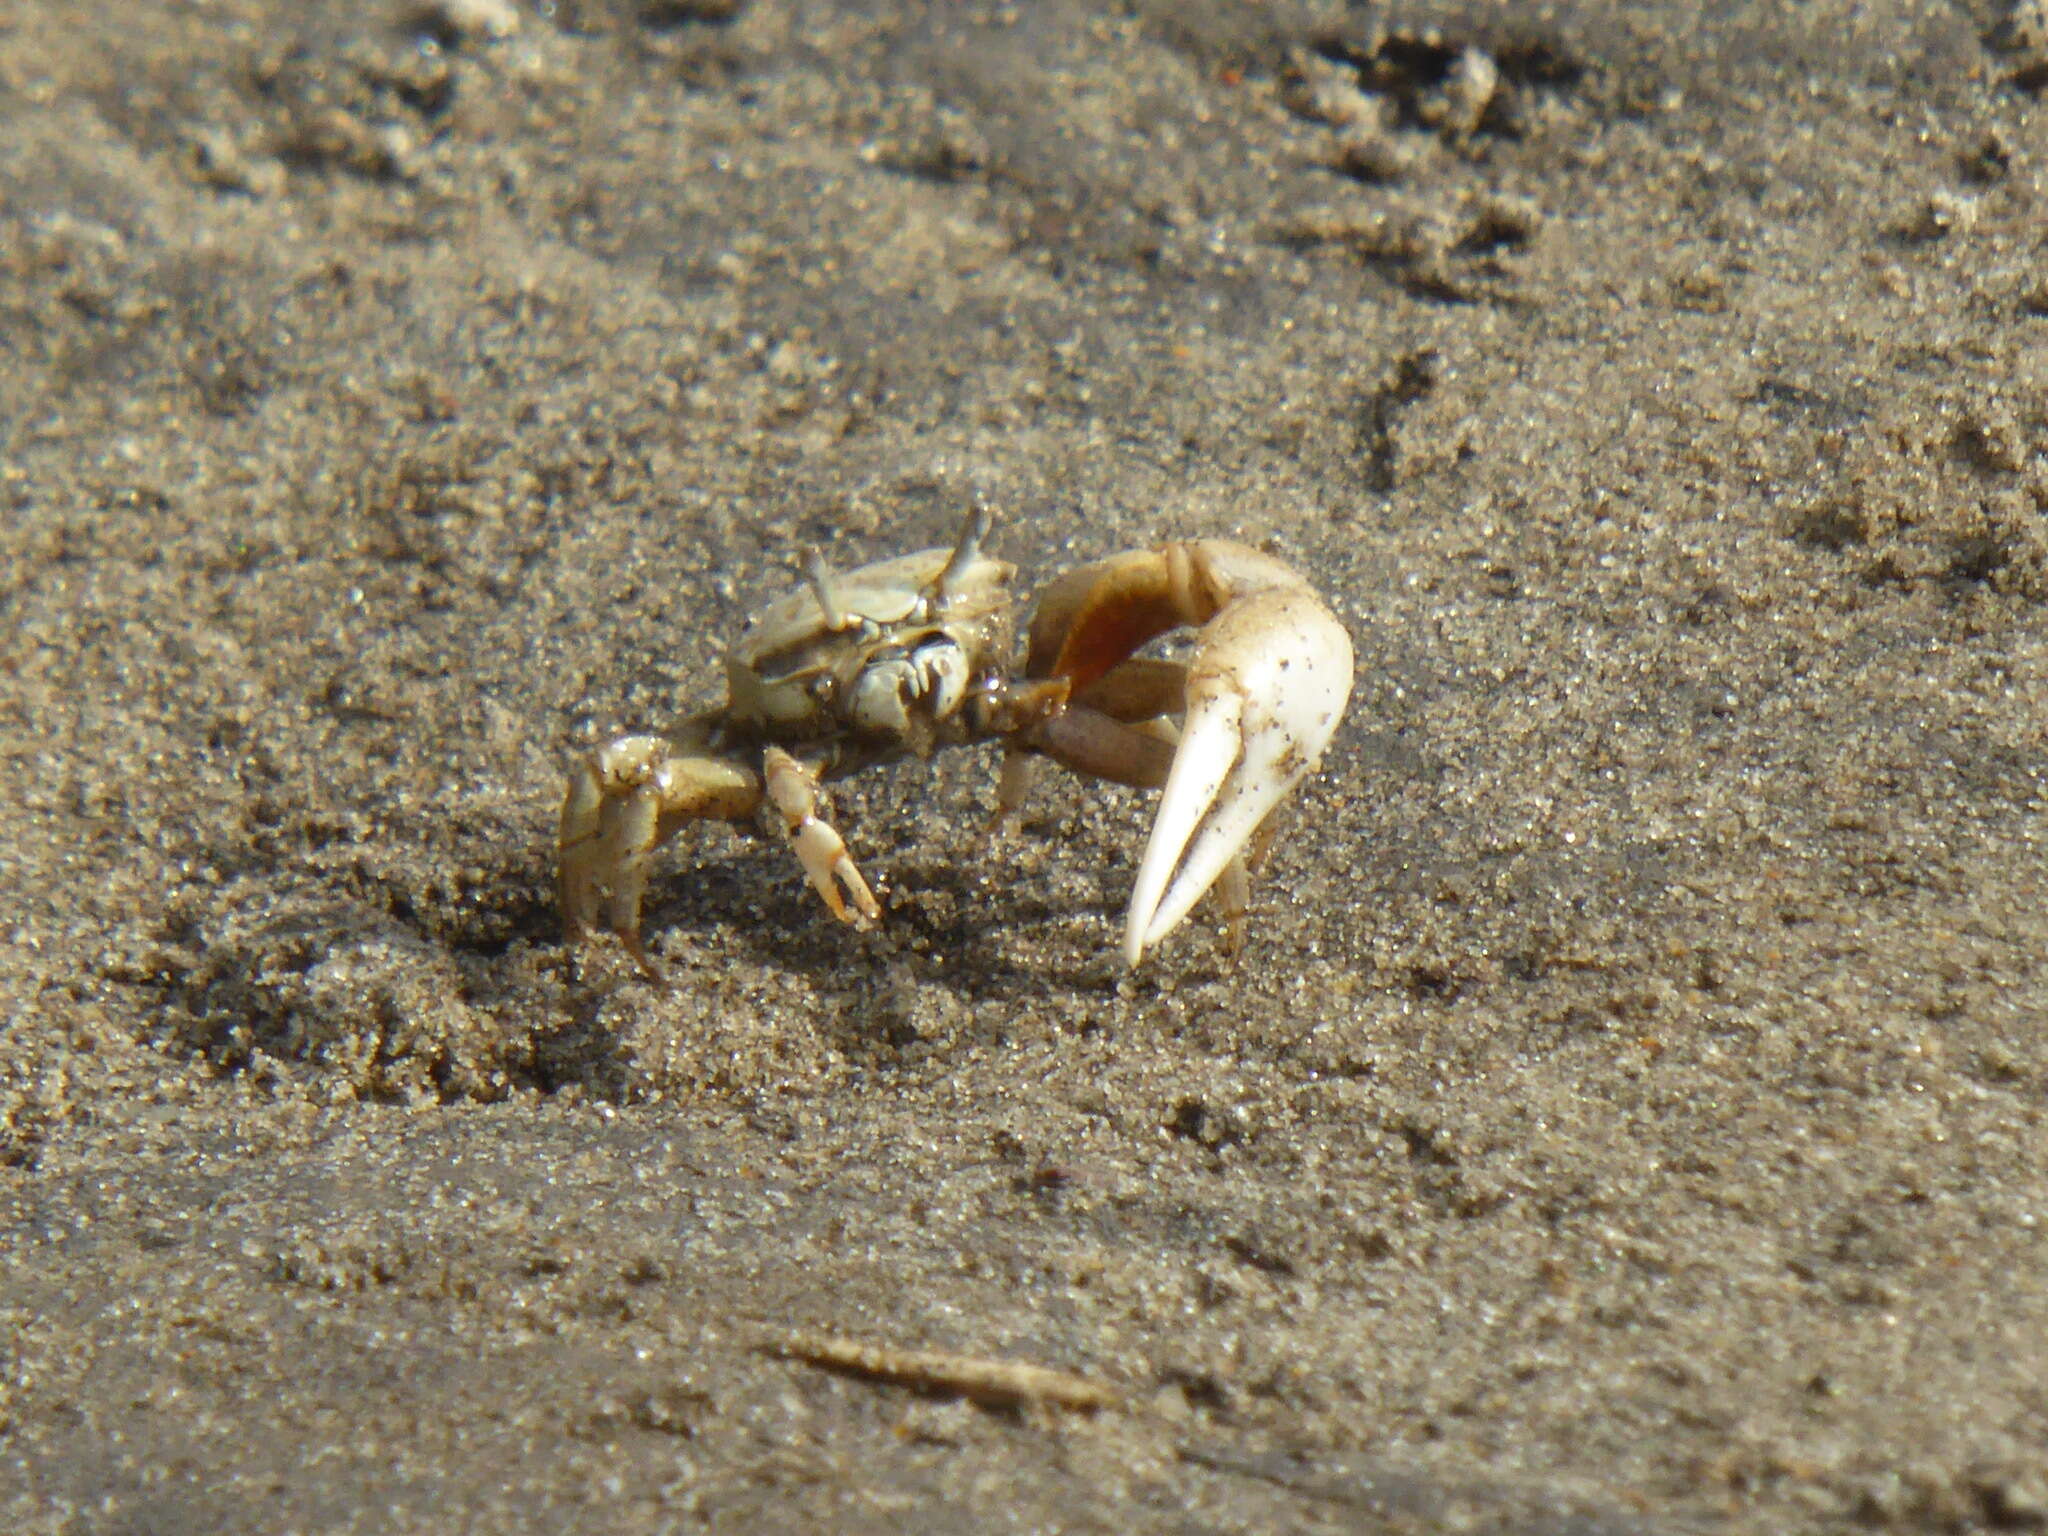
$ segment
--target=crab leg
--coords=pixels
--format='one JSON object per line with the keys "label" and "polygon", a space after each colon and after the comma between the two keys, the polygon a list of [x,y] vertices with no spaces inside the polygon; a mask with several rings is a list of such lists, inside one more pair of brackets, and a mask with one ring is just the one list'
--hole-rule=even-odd
{"label": "crab leg", "polygon": [[[1126,671],[1131,651],[1174,626],[1203,625],[1197,652],[1186,670],[1182,729],[1128,908],[1123,953],[1131,966],[1176,927],[1205,892],[1220,882],[1226,909],[1242,910],[1251,864],[1263,855],[1271,835],[1262,830],[1294,786],[1319,763],[1348,699],[1354,662],[1349,636],[1300,575],[1277,559],[1228,541],[1205,541],[1125,554],[1072,572],[1050,587],[1032,626],[1028,673],[1071,679],[1077,696],[1131,719],[1148,696],[1170,697],[1157,672]],[[1030,747],[1062,760],[1056,721],[1030,739]]]}
{"label": "crab leg", "polygon": [[695,819],[748,820],[762,803],[762,781],[744,768],[716,758],[670,756],[670,743],[655,735],[618,737],[592,752],[572,775],[561,815],[559,835],[559,901],[570,940],[581,940],[602,918],[650,980],[662,980],[660,969],[646,952],[639,936],[640,910],[652,853],[683,822]]}

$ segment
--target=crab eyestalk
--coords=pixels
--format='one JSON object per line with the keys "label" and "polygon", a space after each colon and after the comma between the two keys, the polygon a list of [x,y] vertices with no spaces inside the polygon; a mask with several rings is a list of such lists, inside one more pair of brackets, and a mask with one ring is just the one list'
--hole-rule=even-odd
{"label": "crab eyestalk", "polygon": [[970,510],[958,539],[947,561],[934,582],[933,593],[941,607],[966,585],[968,573],[982,557],[982,547],[990,531],[990,514],[985,506],[977,502]]}
{"label": "crab eyestalk", "polygon": [[834,578],[821,550],[812,547],[805,554],[805,577],[820,611],[825,630],[829,632],[845,631],[856,622],[839,596]]}

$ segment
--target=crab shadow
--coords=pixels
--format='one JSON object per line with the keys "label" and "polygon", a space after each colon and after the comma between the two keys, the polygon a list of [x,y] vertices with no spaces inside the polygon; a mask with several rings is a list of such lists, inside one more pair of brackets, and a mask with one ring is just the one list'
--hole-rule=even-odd
{"label": "crab shadow", "polygon": [[[1015,889],[993,899],[979,870],[939,858],[899,860],[890,866],[882,892],[886,917],[880,925],[864,931],[835,919],[800,873],[777,870],[780,850],[755,847],[712,860],[653,891],[643,930],[657,954],[677,934],[708,942],[723,934],[761,967],[804,975],[824,993],[845,993],[849,983],[910,974],[922,982],[945,985],[970,1002],[1020,1000],[1052,984],[1088,985],[1085,963],[1048,968],[1019,961],[1003,941],[1004,933],[1048,931],[1065,915],[1050,899]],[[1101,912],[1105,934],[1110,931],[1111,911],[1106,898]]]}
{"label": "crab shadow", "polygon": [[[989,813],[986,764],[962,756],[913,772],[914,764],[834,785],[833,820],[885,907],[882,924],[864,932],[834,918],[778,837],[708,829],[680,838],[652,875],[642,915],[641,938],[675,987],[732,967],[786,977],[810,994],[824,1035],[850,1059],[885,1068],[943,1057],[974,1042],[997,1045],[1032,1018],[1096,1019],[1131,985],[1118,945],[1137,853],[1130,828],[1149,825],[1149,803],[1119,790],[1115,799],[1046,784],[1014,833],[1005,839],[977,838],[968,829]],[[586,1029],[603,1028],[603,999],[634,980],[632,963],[617,946],[601,940],[577,967],[586,993],[599,1001],[584,1014]],[[1184,950],[1172,973],[1182,982],[1228,981],[1236,967],[1218,957]]]}

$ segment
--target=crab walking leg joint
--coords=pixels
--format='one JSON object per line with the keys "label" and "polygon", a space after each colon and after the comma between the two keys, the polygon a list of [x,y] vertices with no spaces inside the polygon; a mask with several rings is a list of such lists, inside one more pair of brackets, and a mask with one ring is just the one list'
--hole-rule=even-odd
{"label": "crab walking leg joint", "polygon": [[[621,735],[593,751],[572,771],[559,826],[560,903],[571,943],[607,927],[651,978],[661,974],[640,940],[641,907],[652,853],[683,824],[709,818],[781,829],[831,913],[860,927],[881,921],[882,910],[837,832],[821,814],[820,786],[880,762],[988,741],[1005,746],[999,813],[1012,815],[1030,789],[1032,763],[1050,759],[1079,774],[1162,792],[1124,925],[1123,957],[1134,966],[1215,889],[1235,945],[1253,874],[1276,835],[1285,798],[1318,765],[1348,702],[1354,655],[1345,629],[1300,574],[1276,558],[1228,540],[1183,541],[1114,556],[1064,573],[1045,590],[1030,621],[1022,671],[1013,670],[1014,567],[984,553],[989,520],[977,509],[955,544],[836,573],[813,551],[803,587],[767,606],[725,656],[728,700],[661,735]],[[1135,656],[1150,639],[1181,627],[1199,631],[1187,663]]]}

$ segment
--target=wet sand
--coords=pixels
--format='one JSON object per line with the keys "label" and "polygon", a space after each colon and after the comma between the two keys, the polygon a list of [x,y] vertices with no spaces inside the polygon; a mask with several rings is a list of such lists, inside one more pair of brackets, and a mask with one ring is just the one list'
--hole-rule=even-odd
{"label": "wet sand", "polygon": [[[0,955],[0,1525],[20,1533],[591,1530],[1632,1532],[2030,1529],[2048,1524],[2048,933],[2040,740],[2048,709],[2048,275],[2040,235],[2047,56],[1988,5],[1513,6],[556,3],[323,8],[244,0],[209,7],[26,5],[0,19],[0,743],[9,764]],[[1108,551],[1206,535],[1249,541],[1308,573],[1357,642],[1353,708],[1262,880],[1239,957],[1201,912],[1135,973],[1116,954],[1148,797],[1049,772],[1010,839],[990,842],[994,753],[879,768],[836,789],[834,814],[888,911],[875,935],[834,924],[783,847],[711,828],[664,853],[646,917],[665,991],[606,948],[573,963],[553,911],[553,826],[567,767],[592,741],[715,702],[722,648],[814,543],[844,566],[945,542],[977,496],[1028,587]],[[997,1361],[1062,1372],[1079,1407],[976,1389]]]}

